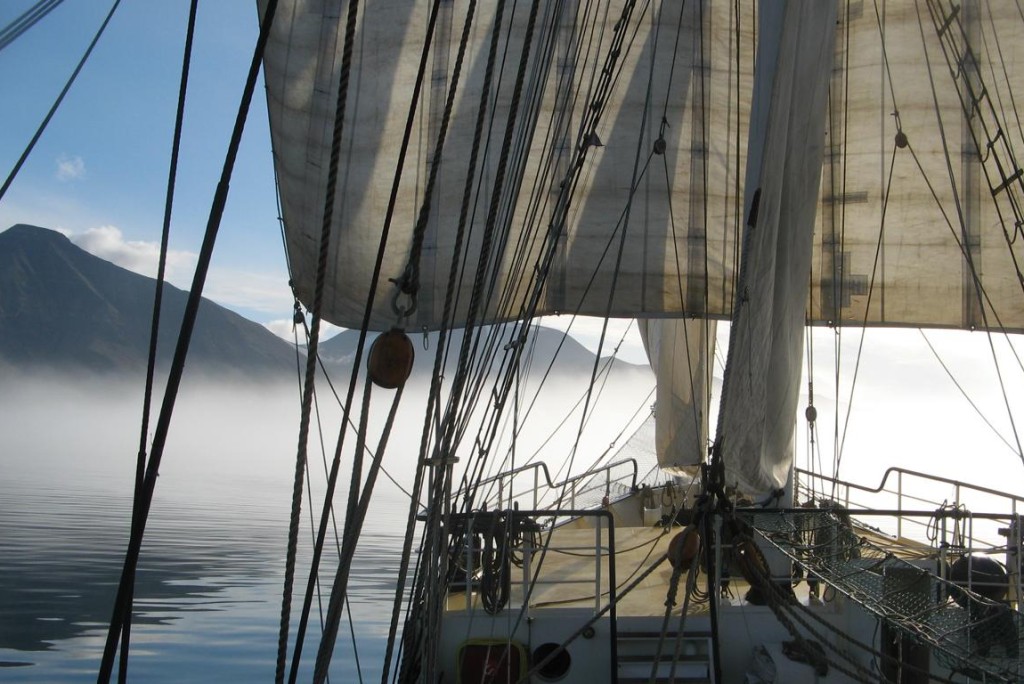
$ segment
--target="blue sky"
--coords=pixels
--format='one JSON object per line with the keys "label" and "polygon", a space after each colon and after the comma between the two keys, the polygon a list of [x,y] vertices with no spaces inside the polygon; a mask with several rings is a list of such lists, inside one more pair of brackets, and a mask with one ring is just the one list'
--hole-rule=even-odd
{"label": "blue sky", "polygon": [[[29,223],[64,231],[80,246],[131,269],[153,274],[160,234],[188,8],[183,2],[122,2],[98,46],[0,205],[0,231],[16,223]],[[170,281],[187,287],[209,212],[257,32],[257,14],[253,1],[200,2],[171,232]],[[208,296],[263,324],[290,317],[291,303],[277,217],[267,119],[261,84],[253,103],[233,179],[207,287]],[[0,168],[5,179],[88,45],[111,5],[101,0],[67,0],[0,54],[0,89],[7,95],[0,141]],[[0,4],[0,24],[4,26],[34,4],[31,0],[7,0]]]}
{"label": "blue sky", "polygon": [[[59,229],[84,248],[131,269],[154,275],[162,215],[188,5],[187,1],[123,1],[106,33],[31,156],[0,205],[0,231],[18,222]],[[172,227],[170,281],[187,288],[209,211],[257,32],[256,4],[250,0],[207,0],[200,5]],[[291,302],[277,216],[266,111],[261,84],[250,113],[206,289],[206,296],[282,334],[290,328]],[[5,93],[0,145],[0,169],[5,179],[110,8],[108,0],[68,0],[0,54],[0,92]],[[908,390],[901,411],[922,414],[924,425],[934,425],[972,413],[914,331],[870,331],[878,356],[890,368],[877,378],[880,396],[892,395],[894,387]],[[944,356],[957,356],[968,380],[985,380],[973,390],[993,402],[986,408],[1006,434],[1005,412],[993,373],[988,343],[982,334],[938,332],[931,334],[944,343]],[[5,0],[0,3],[0,26],[4,26],[34,4],[33,0]],[[591,319],[574,327],[574,336],[593,349],[600,323]],[[831,331],[819,330],[819,382],[831,376],[820,357],[832,346]],[[625,359],[640,364],[644,356],[634,332],[624,348]],[[952,395],[947,408],[925,407],[940,389]],[[971,454],[970,440],[978,438],[975,429],[962,431],[967,441],[952,451]],[[1001,452],[1019,473],[1019,459],[995,442],[987,448]],[[857,334],[847,334],[848,360],[856,357]],[[609,346],[620,338],[624,321],[609,333]],[[568,321],[564,317],[544,322],[562,328]],[[897,415],[893,432],[907,420]],[[862,377],[859,387],[871,386],[871,380]],[[909,449],[920,448],[920,435]]]}
{"label": "blue sky", "polygon": [[[0,205],[0,231],[18,222],[61,230],[83,248],[132,270],[155,275],[188,9],[188,1],[171,2],[123,2],[63,104]],[[172,224],[169,280],[182,288],[188,287],[258,31],[256,4],[248,0],[220,0],[200,2]],[[206,296],[289,338],[292,302],[278,223],[267,116],[261,83],[251,108],[205,292]],[[0,92],[17,93],[17,106],[6,108],[0,139],[0,168],[5,179],[103,21],[112,3],[99,0],[67,0],[0,54]],[[601,322],[583,319],[573,324],[573,336],[595,350]],[[33,5],[35,0],[6,0],[0,4],[0,25],[5,26]],[[635,364],[646,361],[635,327],[623,348],[624,357]],[[608,339],[618,341],[628,321],[613,324]],[[565,317],[544,323],[562,329],[569,323]]]}

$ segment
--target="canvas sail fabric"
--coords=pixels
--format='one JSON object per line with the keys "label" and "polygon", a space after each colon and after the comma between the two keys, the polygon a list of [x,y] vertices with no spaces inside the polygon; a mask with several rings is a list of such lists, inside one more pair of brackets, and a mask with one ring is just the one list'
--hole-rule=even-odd
{"label": "canvas sail fabric", "polygon": [[669,474],[682,475],[695,475],[694,467],[705,462],[708,443],[708,419],[716,330],[717,326],[715,320],[645,319],[637,322],[650,364],[656,375],[655,434],[655,448],[660,468]]}
{"label": "canvas sail fabric", "polygon": [[[485,322],[516,318],[526,303],[553,221],[557,238],[537,312],[663,317],[683,313],[729,315],[741,222],[740,182],[753,59],[754,25],[750,8],[737,15],[733,3],[638,3],[620,29],[625,39],[617,59],[610,63],[616,24],[629,2],[545,2],[541,3],[514,132],[513,156],[499,192],[500,210],[485,280],[494,283],[487,298]],[[342,326],[358,326],[362,320],[432,2],[394,1],[361,3],[333,221],[324,318]],[[391,279],[404,271],[427,176],[433,164],[442,164],[420,262],[421,282],[412,328],[439,328],[491,35],[495,25],[495,3],[479,2],[444,150],[439,161],[432,158],[468,3],[443,1],[400,188],[370,327],[380,329],[394,325]],[[279,6],[265,60],[269,113],[294,288],[305,303],[312,299],[347,4],[336,0],[284,0]],[[500,143],[509,119],[514,78],[525,41],[528,7],[520,3],[501,19],[498,53],[505,66],[494,74],[480,165],[473,182],[470,227],[452,325],[464,322],[498,164]],[[561,223],[556,206],[583,143],[588,148]],[[598,106],[602,112],[595,140],[580,140],[583,121]],[[608,95],[597,97],[597,84],[608,63],[613,77]],[[666,141],[664,155],[652,153],[660,136]]]}
{"label": "canvas sail fabric", "polygon": [[835,3],[810,1],[766,4],[759,18],[759,43],[746,180],[746,202],[750,215],[737,310],[730,331],[729,354],[724,378],[719,430],[727,485],[738,485],[742,491],[753,493],[782,488],[788,479],[793,456],[794,416],[800,388],[805,306],[823,148],[828,79],[832,60],[835,17]]}
{"label": "canvas sail fabric", "polygon": [[[1022,288],[1024,177],[1019,174],[1024,138],[1015,106],[1024,90],[1024,20],[1013,3],[926,1],[919,3],[839,3],[824,162],[806,306],[811,323],[1024,330],[1024,293]],[[731,318],[743,213],[741,173],[745,163],[753,64],[755,3],[641,2],[626,23],[627,34],[597,132],[601,145],[589,148],[536,312],[656,317],[700,314]],[[501,191],[500,235],[486,274],[494,282],[485,317],[491,321],[514,317],[528,296],[563,178],[577,154],[580,128],[625,1],[542,3],[516,128],[517,157]],[[361,324],[427,22],[429,1],[361,2],[329,260],[325,318],[342,326]],[[296,290],[306,304],[312,299],[347,3],[336,0],[281,0],[265,62],[268,102],[285,229]],[[479,3],[426,237],[416,327],[438,328],[494,14],[494,3]],[[394,323],[388,279],[403,273],[422,194],[468,3],[445,2],[442,9],[398,200],[371,326],[382,330]],[[510,105],[515,68],[507,65],[497,78],[488,111],[490,143],[477,174],[465,272],[473,273],[497,163],[497,151]],[[503,19],[499,49],[514,66],[522,51],[527,11]],[[631,195],[637,151],[646,163],[665,116],[666,153],[652,161]],[[464,321],[470,276],[460,290],[453,324]],[[907,147],[898,147],[898,131],[906,135]]]}
{"label": "canvas sail fabric", "polygon": [[1024,190],[1020,173],[1024,136],[1017,107],[1024,89],[1024,20],[1016,3],[931,0],[924,2],[842,5],[839,10],[818,224],[812,254],[812,286],[808,302],[810,320],[819,322],[957,328],[1024,329],[1024,292],[1021,281],[1024,247],[1021,225]]}

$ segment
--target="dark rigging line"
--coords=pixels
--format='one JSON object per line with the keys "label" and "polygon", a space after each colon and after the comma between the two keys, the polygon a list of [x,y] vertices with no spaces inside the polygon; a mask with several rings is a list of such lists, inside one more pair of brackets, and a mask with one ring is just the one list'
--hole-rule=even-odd
{"label": "dark rigging line", "polygon": [[[588,119],[581,124],[579,140],[583,141],[595,133],[606,102],[605,96],[609,93],[623,68],[622,64],[618,59],[625,37],[625,32],[636,3],[632,2],[625,4],[613,35],[611,50],[606,59],[606,66],[598,87],[599,92],[596,96],[601,104],[588,114]],[[525,607],[534,588],[545,559],[547,543],[545,543],[524,600],[524,607],[518,613],[514,629],[518,628],[525,616]],[[559,207],[562,213],[568,213],[569,200],[576,188],[579,176],[575,173],[568,178],[559,201]],[[533,295],[528,303],[526,313],[532,314],[539,303],[540,287],[543,283],[542,275],[534,285]],[[640,164],[642,157],[638,146],[633,168],[633,182],[630,187],[636,187],[636,179],[642,174]],[[549,248],[542,257],[545,268],[538,269],[537,274],[546,274],[554,250]],[[559,222],[566,219],[557,213],[552,221],[552,228],[565,229]],[[624,225],[620,239],[619,260],[622,253],[621,245],[625,238],[626,229]],[[603,343],[606,330],[606,325],[602,330],[598,356]],[[560,506],[567,492],[564,489],[556,505]],[[576,445],[570,453],[570,465],[576,454]],[[613,283],[609,297],[608,307],[612,304]],[[583,158],[581,155],[576,169],[582,168]],[[649,106],[650,94],[648,90],[645,107]],[[585,153],[587,146],[580,146],[581,154]],[[648,6],[646,4],[640,15],[645,14]],[[595,368],[592,372],[592,377],[596,373],[597,361],[595,361]],[[625,217],[628,224],[628,203]],[[651,158],[647,158],[644,171]],[[585,403],[584,408],[584,419],[587,412]],[[557,237],[553,230],[550,237]],[[581,435],[577,434],[577,446]],[[614,273],[619,272],[617,263]],[[629,199],[629,205],[632,201],[632,192]],[[638,29],[634,28],[634,38]],[[633,44],[631,39],[627,48]],[[549,542],[551,532],[547,535]]]}
{"label": "dark rigging line", "polygon": [[[380,470],[379,465],[387,446],[404,388],[401,384],[395,392],[391,408],[385,421],[374,459],[370,465],[362,491],[345,522],[345,529],[341,557],[332,587],[323,634],[314,669],[313,682],[317,684],[325,680],[335,644],[342,610],[348,598],[347,591],[353,558],[372,495],[375,483]],[[364,421],[368,418],[369,399],[373,382],[368,378],[364,382],[365,390],[362,417]],[[365,438],[366,432],[363,428],[357,438],[357,454],[362,451],[361,443]],[[359,484],[353,480],[353,486]],[[352,471],[356,472],[355,464]]]}
{"label": "dark rigging line", "polygon": [[0,33],[0,52],[16,40],[51,11],[61,4],[64,0],[40,0],[35,5],[24,12],[18,17],[10,22]]}
{"label": "dark rigging line", "polygon": [[[1022,449],[1019,435],[996,354],[987,314],[984,306],[983,297],[987,298],[969,246],[961,242],[961,248],[970,270],[975,287],[975,293],[979,301],[981,314],[985,327],[1000,387],[1017,447],[1017,452],[1024,462],[1024,449]],[[965,224],[964,214],[956,188],[955,175],[952,168],[945,131],[940,112],[931,63],[926,50],[925,52],[925,62],[927,66],[938,126],[946,161],[947,171],[951,186],[959,224],[963,233]],[[915,5],[919,18],[919,31],[924,45],[924,32],[923,23],[920,19],[920,7]],[[1017,274],[1023,288],[1024,279],[1018,269]],[[1016,266],[1016,258],[1011,247],[1011,255]]]}
{"label": "dark rigging line", "polygon": [[[890,162],[888,181],[885,192],[882,206],[879,229],[867,299],[865,306],[864,319],[861,329],[851,384],[847,410],[843,426],[842,437],[837,443],[837,456],[833,473],[834,479],[838,477],[845,446],[845,441],[852,413],[853,397],[859,375],[859,370],[863,355],[863,351],[867,328],[867,322],[875,289],[875,283],[883,248],[888,204],[891,193],[897,148],[894,147]],[[835,479],[832,484],[832,496],[834,497],[837,484]],[[839,371],[839,357],[837,352],[836,359],[836,370],[837,376]],[[838,382],[836,386],[838,391]]]}
{"label": "dark rigging line", "polygon": [[[169,235],[184,114],[197,10],[198,0],[191,1],[187,26],[178,101],[169,167],[159,258],[155,287],[139,443],[132,514],[132,528],[138,525],[140,512],[139,508],[146,466],[146,454],[156,362],[158,338],[169,241]],[[119,671],[119,681],[127,682],[127,674],[134,590],[134,571],[129,586],[128,602],[129,607],[123,624]]]}
{"label": "dark rigging line", "polygon": [[[1024,135],[1024,130],[1014,96],[1013,87],[1003,54],[1002,48],[991,6],[987,6],[989,22],[992,27],[992,39],[995,45],[998,59],[988,59],[989,70],[995,83],[999,80],[995,70],[995,64],[1001,64],[1003,80],[1006,85],[1007,96],[1009,100],[1009,107],[1013,114],[1016,121],[1018,135]],[[1003,102],[1002,89],[996,88],[996,97],[1002,114],[1006,118],[1006,106]],[[981,31],[982,40],[987,56],[991,57],[984,30]],[[1012,140],[1007,137],[1006,141],[1012,154],[1016,156]]]}
{"label": "dark rigging line", "polygon": [[1021,454],[1015,450],[1013,446],[996,428],[987,418],[977,405],[973,401],[945,363],[926,335],[924,329],[918,329],[921,335],[930,350],[940,365],[971,407],[1000,440],[1012,451],[1019,457]]}
{"label": "dark rigging line", "polygon": [[[383,260],[389,234],[397,203],[397,198],[413,128],[414,118],[423,84],[426,65],[437,17],[440,0],[435,0],[432,6],[427,31],[427,37],[421,56],[411,100],[409,116],[406,123],[379,242],[378,250],[370,280],[370,287],[359,335],[354,362],[345,402],[345,415],[349,414],[351,410],[370,319],[383,265]],[[346,431],[342,430],[339,436],[325,495],[325,510],[321,518],[321,532],[318,536],[318,542],[314,550],[314,561],[318,560],[322,547],[322,539],[326,531],[327,503],[332,500],[337,479],[344,436]],[[322,640],[321,651],[333,650],[333,644],[328,646]],[[311,577],[317,572],[315,561],[310,568]],[[418,490],[413,488],[413,501],[417,498]],[[378,453],[373,462],[380,462]],[[324,656],[328,659],[330,654],[325,651]],[[293,672],[297,672],[293,661]],[[306,604],[309,594],[308,584]]]}
{"label": "dark rigging line", "polygon": [[[317,392],[314,387],[313,398],[313,410],[315,414],[322,462],[326,476],[329,470],[326,457],[326,446],[323,434],[323,422],[321,418]],[[361,664],[355,634],[355,629],[349,601],[346,597],[345,607],[350,630],[354,660],[359,681],[363,681]],[[302,398],[302,373],[296,322],[293,326],[297,378],[300,402]],[[316,588],[320,625],[323,629],[324,619],[320,581],[317,576]],[[341,558],[341,549],[336,519],[332,506],[331,515],[331,523],[334,529],[334,539],[338,557]],[[326,381],[340,406],[341,402],[320,357],[317,360]],[[312,500],[311,477],[307,458],[305,469],[307,498]],[[316,544],[316,531],[312,508],[309,509],[312,540]],[[404,493],[409,494],[381,467],[382,472]],[[302,323],[308,347],[309,332],[305,325],[304,319],[300,319]],[[374,454],[367,446],[366,450],[372,458]],[[349,417],[348,424],[355,429]]]}
{"label": "dark rigging line", "polygon": [[[277,684],[283,684],[287,662],[288,640],[292,594],[295,570],[304,467],[307,456],[308,431],[311,411],[323,300],[339,167],[356,23],[359,3],[353,0],[348,9],[334,114],[324,200],[324,208],[315,281],[311,328],[307,348],[307,361],[296,460],[284,582],[283,586],[275,680]],[[329,478],[327,491],[300,619],[289,677],[290,683],[296,680],[322,545],[322,540],[325,535],[336,478]],[[351,400],[355,387],[355,381],[366,333],[364,325],[360,337],[348,395]],[[343,425],[335,455],[335,463],[339,460],[345,430]]]}
{"label": "dark rigging line", "polygon": [[140,516],[139,525],[133,528],[126,554],[98,677],[99,684],[106,684],[110,678],[119,635],[129,607],[128,602],[131,581],[137,565],[147,518],[150,509],[172,415],[197,317],[208,270],[228,194],[229,184],[259,72],[277,4],[277,0],[269,0],[247,76],[217,190],[215,194],[187,301],[154,437],[139,505]]}
{"label": "dark rigging line", "polygon": [[[630,213],[633,201],[632,192],[625,207],[616,260],[607,300],[607,312],[612,310],[629,223]],[[641,163],[643,156],[641,152],[641,144],[646,132],[646,115],[641,118],[641,128],[638,135],[638,142],[632,172],[631,187],[638,188],[639,178],[646,173],[651,158],[651,154]],[[588,391],[584,405],[582,417],[575,444],[571,450],[566,472],[570,472],[577,453],[579,441],[588,419],[587,410],[591,400],[591,392]],[[605,341],[608,320],[606,316],[603,323],[594,364],[591,374],[590,387],[593,388],[599,368],[601,351]],[[644,115],[650,111],[652,97],[651,93],[653,78],[653,61],[652,63],[652,73],[648,78],[644,107]],[[564,488],[555,506],[560,507],[566,493]],[[655,42],[652,48],[652,54],[657,51],[657,33],[655,33]],[[640,25],[639,20],[634,31],[634,40]],[[641,16],[645,15],[647,6],[641,11]]]}
{"label": "dark rigging line", "polygon": [[[318,354],[323,296],[326,283],[327,262],[330,243],[344,119],[344,110],[347,99],[353,37],[358,3],[353,1],[349,7],[338,92],[336,97],[329,162],[327,175],[312,307],[312,320],[307,345],[307,355],[294,478],[281,606],[275,680],[277,684],[283,684],[287,664],[288,642],[292,596],[295,572],[303,483],[307,457],[308,436]],[[291,681],[295,680],[302,647],[306,621],[311,600],[311,591],[307,590],[291,668]],[[311,577],[316,576],[316,564],[311,569]]]}
{"label": "dark rigging line", "polygon": [[0,202],[2,200],[10,186],[40,138],[88,59],[120,4],[121,0],[114,0],[112,6],[87,49],[45,117],[0,189]]}
{"label": "dark rigging line", "polygon": [[[453,248],[453,257],[447,284],[442,320],[429,391],[427,412],[422,432],[413,491],[418,494],[421,490],[426,468],[425,461],[432,428],[431,419],[440,404],[439,392],[442,371],[451,343],[450,338],[446,345],[447,327],[455,302],[456,281],[460,276],[459,260],[462,254],[471,197],[487,111],[504,11],[504,0],[500,0],[497,5],[479,102],[458,225]],[[414,500],[410,504],[395,591],[381,680],[382,684],[386,684],[393,655],[404,589],[407,580],[418,502]],[[414,586],[418,585],[419,569],[417,568]],[[412,591],[409,598],[411,602],[417,591]],[[437,426],[437,433],[441,433],[441,425]],[[397,677],[401,668],[395,668]]]}
{"label": "dark rigging line", "polygon": [[[326,477],[329,470],[327,462],[327,451],[323,431],[323,422],[321,418],[317,391],[314,386],[313,399],[313,407],[316,417],[317,433],[320,449],[321,459]],[[355,634],[355,629],[349,602],[346,598],[345,606],[347,614],[357,675],[362,684],[362,671]],[[322,630],[324,623],[324,616],[321,585],[318,576],[316,589],[318,605],[319,621]],[[331,522],[334,534],[334,540],[339,561],[341,557],[341,549],[336,519],[332,505],[331,516]],[[312,501],[311,479],[308,458],[305,467],[307,499]],[[309,507],[309,513],[312,544],[316,543],[316,527],[312,507]],[[298,380],[300,389],[302,379],[299,360],[298,339],[297,332],[295,336]],[[308,345],[308,332],[305,328],[305,322],[303,318],[303,327],[306,333],[307,347]],[[322,361],[318,356],[318,361],[322,367]],[[322,370],[326,378],[326,369]]]}
{"label": "dark rigging line", "polygon": [[[515,129],[521,109],[520,104],[539,11],[539,0],[532,0],[524,34],[522,51],[516,73],[500,148],[492,189],[489,200],[477,267],[475,271],[466,318],[467,332],[479,325],[485,313],[480,310],[486,305],[485,295],[487,268],[493,254],[500,254],[508,224],[499,225],[499,211],[504,181],[508,172]],[[456,442],[455,409],[462,398],[468,381],[467,361],[470,357],[470,335],[463,337],[459,353],[459,360],[449,399],[449,407],[440,437],[441,459],[449,456]],[[437,508],[447,501],[451,486],[451,464],[440,466],[432,484],[427,514],[426,534],[429,548],[432,542],[437,543],[438,524],[448,527],[448,511],[442,512]],[[509,380],[506,374],[498,405],[503,405],[508,393]],[[522,351],[516,346],[512,354],[512,367]],[[427,619],[433,623],[440,618],[440,614],[427,613]],[[427,678],[432,676],[433,661],[428,661]],[[426,583],[442,579],[428,573]]]}

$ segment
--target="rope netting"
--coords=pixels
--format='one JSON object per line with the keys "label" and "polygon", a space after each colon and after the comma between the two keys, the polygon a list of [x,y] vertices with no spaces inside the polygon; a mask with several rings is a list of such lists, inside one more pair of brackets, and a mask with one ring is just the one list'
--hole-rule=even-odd
{"label": "rope netting", "polygon": [[[742,513],[762,539],[805,568],[810,578],[823,581],[902,634],[931,647],[940,663],[952,670],[973,677],[1017,682],[1024,679],[1023,646],[1024,616],[1006,603],[989,599],[897,556],[855,532],[845,512],[825,509],[794,512]],[[941,561],[935,560],[935,569],[941,568]]]}

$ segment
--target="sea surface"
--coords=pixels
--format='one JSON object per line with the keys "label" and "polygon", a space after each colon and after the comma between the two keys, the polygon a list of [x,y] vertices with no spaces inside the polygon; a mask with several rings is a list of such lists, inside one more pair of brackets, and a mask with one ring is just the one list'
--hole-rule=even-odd
{"label": "sea surface", "polygon": [[[186,395],[172,428],[139,563],[129,665],[131,680],[151,682],[270,681],[275,670],[298,420],[295,390],[209,387]],[[0,398],[0,682],[82,682],[96,678],[127,543],[141,401],[135,389],[105,386],[57,386],[52,383],[13,390],[9,384]],[[355,637],[344,619],[330,673],[335,682],[379,680],[409,499],[383,477],[360,543],[350,584],[350,605]],[[304,492],[300,553],[292,615],[292,638],[308,573],[312,528],[308,489]],[[311,448],[312,494],[319,512],[325,470],[315,430]],[[309,678],[319,639],[318,606],[315,601],[303,661],[304,680]],[[330,587],[338,552],[331,532],[320,580]],[[324,435],[325,444],[333,444],[336,427]]]}
{"label": "sea surface", "polygon": [[[297,388],[194,380],[186,376],[173,420],[139,563],[129,665],[129,679],[148,682],[270,681],[274,678],[299,418]],[[96,679],[128,538],[142,402],[141,384],[30,377],[0,385],[0,682],[78,682]],[[407,389],[358,549],[350,582],[351,626],[343,618],[330,673],[333,682],[379,681],[409,503],[408,495],[418,452],[425,392]],[[332,456],[341,422],[336,400],[327,393],[320,396],[309,448],[309,485],[303,495],[299,558],[290,634],[294,635],[307,577],[313,527],[310,500],[318,517],[326,481],[324,452]],[[641,384],[631,380],[608,391],[620,404],[590,418],[601,429],[579,451],[582,466],[606,451],[639,406],[645,414],[651,383],[646,376]],[[534,408],[543,425],[519,435],[521,460],[542,448],[563,456],[568,451],[549,438],[560,429],[562,441],[575,437],[578,420],[561,421],[581,393],[576,383],[562,384],[548,404]],[[318,603],[314,601],[300,679],[309,680],[320,634]],[[332,527],[319,580],[324,584],[324,611],[338,551]],[[387,392],[374,398],[370,445],[373,449],[391,396]],[[347,497],[352,438],[348,436],[335,506],[340,511]]]}
{"label": "sea surface", "polygon": [[[278,638],[288,514],[279,517],[280,508],[236,501],[224,504],[166,497],[154,507],[138,572],[129,672],[132,679],[149,682],[212,681],[266,681],[273,677]],[[0,682],[63,682],[91,680],[96,675],[123,560],[130,514],[130,496],[65,485],[54,487],[23,480],[4,480],[0,494]],[[351,604],[359,661],[367,674],[380,672],[393,588],[385,578],[397,567],[402,531],[398,508],[393,520],[371,519],[362,541],[351,582]],[[359,671],[348,625],[343,625],[331,673],[336,681],[359,681]],[[304,550],[297,587],[306,585],[309,552]],[[315,656],[316,640],[306,646],[306,662]],[[335,564],[328,560],[323,575],[329,583]],[[303,529],[308,550],[309,524],[307,515]],[[320,630],[311,624],[315,639]]]}
{"label": "sea surface", "polygon": [[[297,387],[203,380],[186,375],[163,461],[139,567],[129,667],[130,679],[149,682],[269,681],[274,677],[299,413]],[[142,402],[141,381],[120,383],[38,376],[0,379],[0,682],[79,682],[95,680],[127,541]],[[935,380],[934,359],[893,349],[891,356],[910,360],[892,372],[862,368],[847,441],[843,420],[828,420],[827,375],[818,374],[819,434],[815,462],[831,460],[830,433],[845,441],[844,478],[875,486],[888,466],[899,465],[1011,492],[1023,491],[1024,474],[997,384],[980,372],[957,376],[975,404],[969,405],[943,373]],[[399,486],[409,489],[418,451],[426,393],[414,387],[406,391],[384,463],[388,475],[380,478],[357,554],[349,594],[354,631],[343,622],[330,674],[335,682],[379,681],[409,499]],[[568,407],[578,407],[584,380],[548,379],[548,400],[532,407],[532,427],[518,429],[517,465],[542,450],[555,476],[579,427],[578,417],[563,421]],[[588,417],[586,440],[576,452],[577,470],[624,441],[623,427],[633,415],[644,416],[650,403],[651,377],[605,386],[605,401]],[[341,420],[335,399],[323,389],[310,441],[309,490],[304,492],[296,598],[292,608],[292,636],[307,576],[311,533],[310,500],[319,512],[325,481],[323,453],[333,454]],[[303,680],[308,679],[319,634],[316,602],[303,658]],[[390,398],[377,393],[369,432],[377,435]],[[350,438],[335,500],[341,509],[347,493]],[[336,550],[328,552],[320,577],[325,584],[333,580]],[[979,357],[981,352],[952,345],[943,356]],[[1022,383],[1008,385],[1018,407]],[[952,500],[950,492],[935,492],[934,501]],[[993,424],[978,425],[975,407]],[[561,443],[549,437],[561,429]]]}

